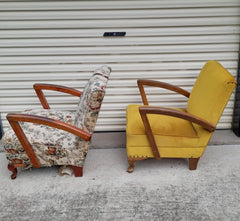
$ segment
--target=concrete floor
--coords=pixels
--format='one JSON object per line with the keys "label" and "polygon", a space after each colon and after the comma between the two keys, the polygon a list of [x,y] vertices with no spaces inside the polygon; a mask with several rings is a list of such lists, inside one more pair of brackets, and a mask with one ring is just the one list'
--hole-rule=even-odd
{"label": "concrete floor", "polygon": [[181,220],[185,221],[206,220],[238,221],[240,216],[240,145],[223,145],[213,146],[209,145],[199,163],[197,171],[188,171],[188,161],[184,159],[164,159],[160,161],[148,160],[137,162],[135,170],[131,175],[126,172],[128,166],[125,148],[105,149],[91,149],[86,160],[83,177],[77,178],[70,176],[60,177],[56,167],[35,169],[31,171],[19,171],[17,179],[12,181],[9,177],[10,173],[7,169],[7,162],[4,153],[0,153],[0,186],[0,220],[8,221],[35,220],[33,221],[44,220],[127,220]]}

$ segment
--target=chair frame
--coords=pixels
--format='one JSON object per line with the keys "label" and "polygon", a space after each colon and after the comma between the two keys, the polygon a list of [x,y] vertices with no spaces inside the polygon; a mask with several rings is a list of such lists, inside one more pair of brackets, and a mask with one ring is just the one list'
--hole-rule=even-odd
{"label": "chair frame", "polygon": [[[87,141],[91,141],[91,134],[75,126],[61,121],[35,115],[21,114],[7,114],[7,118],[11,126],[19,140],[30,160],[33,165],[33,167],[38,168],[41,166],[39,161],[31,145],[18,122],[27,122],[40,124],[63,130],[73,134],[86,140]],[[82,92],[72,88],[58,85],[50,84],[34,84],[34,88],[39,99],[44,109],[51,109],[42,90],[51,90],[69,94],[79,97],[81,96]],[[17,175],[17,167],[25,167],[25,164],[8,164],[8,169],[12,172],[11,179],[15,179]],[[73,172],[76,177],[82,177],[82,167],[79,167],[72,165]]]}
{"label": "chair frame", "polygon": [[[144,125],[146,134],[152,150],[155,159],[160,160],[161,158],[152,130],[148,119],[147,114],[154,114],[165,115],[169,116],[183,119],[199,125],[208,131],[213,132],[216,128],[216,126],[209,122],[194,115],[184,112],[169,108],[148,106],[142,106],[144,107],[139,107],[139,111]],[[189,98],[190,94],[189,92],[177,86],[163,82],[151,80],[143,79],[139,79],[137,82],[143,103],[144,105],[148,105],[148,100],[143,86],[149,86],[158,87],[170,90]],[[137,161],[146,159],[148,158],[128,158],[129,166],[128,171],[129,173],[133,172],[134,168],[134,163]],[[199,158],[189,158],[189,170],[196,170]]]}

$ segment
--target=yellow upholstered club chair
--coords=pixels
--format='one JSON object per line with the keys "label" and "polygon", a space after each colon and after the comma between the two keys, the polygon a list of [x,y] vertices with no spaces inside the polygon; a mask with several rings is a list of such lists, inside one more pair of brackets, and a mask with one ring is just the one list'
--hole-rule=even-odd
{"label": "yellow upholstered club chair", "polygon": [[[229,99],[236,85],[235,79],[222,65],[215,61],[208,61],[202,69],[196,81],[191,93],[180,88],[166,83],[148,80],[138,80],[138,85],[144,105],[129,105],[127,108],[127,127],[126,131],[127,141],[127,152],[129,165],[128,172],[133,172],[135,162],[141,160],[149,158],[161,159],[162,158],[189,158],[189,170],[195,170],[199,159],[202,155]],[[171,90],[189,98],[186,109],[166,108],[149,106],[144,89],[144,85],[164,88]]]}

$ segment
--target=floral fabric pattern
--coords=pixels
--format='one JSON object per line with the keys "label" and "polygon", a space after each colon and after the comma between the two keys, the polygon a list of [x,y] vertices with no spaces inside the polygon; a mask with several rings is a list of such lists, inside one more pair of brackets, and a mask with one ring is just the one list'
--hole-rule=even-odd
{"label": "floral fabric pattern", "polygon": [[107,84],[109,75],[110,75],[111,69],[108,67],[102,67],[101,69],[97,69],[94,73],[85,87],[84,91],[80,98],[77,111],[76,110],[76,115],[74,125],[92,134],[95,126],[100,108],[104,97]]}
{"label": "floral fabric pattern", "polygon": [[[43,125],[24,122],[19,122],[26,136],[33,147],[34,151],[40,162],[41,166],[62,165],[68,165],[83,166],[88,150],[90,142],[85,140],[65,131]],[[23,113],[26,114],[36,115],[62,121],[69,124],[74,125],[92,134],[97,120],[98,115],[104,95],[109,75],[110,75],[111,69],[107,67],[103,67],[95,71],[86,86],[80,99],[76,113],[49,109],[49,110],[44,109],[38,110],[28,110]],[[4,146],[9,163],[18,164],[24,164],[28,167],[32,166],[31,162],[26,153],[12,129],[11,128],[4,133]]]}

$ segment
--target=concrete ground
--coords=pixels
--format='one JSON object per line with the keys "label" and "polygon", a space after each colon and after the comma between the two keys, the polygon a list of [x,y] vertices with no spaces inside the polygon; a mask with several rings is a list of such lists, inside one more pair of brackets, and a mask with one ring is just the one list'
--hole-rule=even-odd
{"label": "concrete ground", "polygon": [[[34,169],[30,171],[19,170],[17,179],[10,180],[10,173],[7,169],[7,162],[4,153],[0,153],[0,197],[0,220],[8,221],[35,220],[122,220],[190,220],[207,220],[238,221],[240,216],[240,141],[238,144],[224,145],[209,145],[199,163],[196,171],[188,171],[188,161],[184,159],[165,159],[158,161],[151,159],[136,163],[135,171],[131,175],[126,172],[128,166],[125,148],[99,149],[91,149],[86,160],[83,177],[79,178],[72,176],[59,176],[57,167]],[[225,133],[220,135],[225,141],[233,135],[230,131],[229,136]],[[240,139],[234,137],[236,142]]]}

